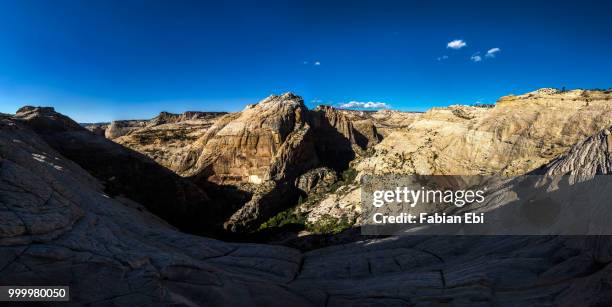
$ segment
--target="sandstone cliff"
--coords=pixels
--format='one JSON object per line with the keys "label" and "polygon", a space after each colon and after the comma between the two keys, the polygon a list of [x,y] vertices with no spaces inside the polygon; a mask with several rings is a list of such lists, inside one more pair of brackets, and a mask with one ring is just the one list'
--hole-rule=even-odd
{"label": "sandstone cliff", "polygon": [[[308,145],[306,138],[311,128],[306,120],[307,110],[301,98],[291,94],[286,94],[281,96],[271,96],[256,104],[248,106],[241,112],[227,115],[216,122],[196,143],[202,147],[196,164],[184,174],[189,175],[200,175],[203,171],[210,181],[221,183],[261,183],[265,181],[286,176],[285,171],[300,172],[300,169],[288,169],[293,167],[305,170],[317,163],[315,153],[309,148],[301,148]],[[286,158],[300,150],[306,155],[299,161],[290,161]]]}
{"label": "sandstone cliff", "polygon": [[196,153],[190,149],[190,145],[205,133],[208,128],[220,117],[227,113],[221,112],[203,112],[189,111],[179,114],[175,114],[167,112],[162,112],[157,116],[149,120],[130,120],[114,121],[109,124],[84,124],[85,128],[99,135],[105,136],[113,141],[145,155],[178,174],[180,174],[193,165]]}
{"label": "sandstone cliff", "polygon": [[[243,111],[226,115],[217,119],[210,127],[197,130],[204,133],[197,140],[193,140],[185,148],[186,154],[179,156],[181,168],[171,167],[183,176],[190,177],[202,185],[216,184],[234,186],[248,195],[249,200],[241,205],[231,205],[240,207],[225,223],[227,229],[234,231],[247,231],[255,229],[261,223],[283,209],[294,204],[301,192],[295,185],[295,181],[299,176],[316,167],[329,167],[338,171],[345,170],[356,155],[380,142],[380,137],[374,124],[365,118],[354,119],[358,116],[352,112],[339,110],[329,107],[320,107],[310,112],[304,104],[302,98],[290,93],[277,96],[271,96],[256,104],[247,106]],[[141,145],[132,146],[128,143],[122,142],[128,146],[143,149]],[[118,142],[122,143],[121,137]]]}
{"label": "sandstone cliff", "polygon": [[315,153],[311,127],[307,120],[307,110],[300,97],[289,93],[279,96],[271,96],[256,104],[248,106],[241,112],[227,115],[221,118],[198,140],[191,147],[199,149],[197,163],[184,174],[193,176],[200,181],[209,181],[214,183],[236,185],[251,194],[251,198],[226,221],[226,228],[232,231],[246,231],[254,229],[262,222],[293,203],[297,198],[298,192],[293,183],[297,176],[320,164],[319,158]]}
{"label": "sandstone cliff", "polygon": [[114,121],[109,124],[105,127],[104,136],[110,139],[114,139],[131,133],[146,126],[146,120],[117,120],[119,121]]}
{"label": "sandstone cliff", "polygon": [[212,120],[218,117],[226,114],[226,112],[209,112],[191,111],[187,111],[180,114],[176,114],[167,112],[162,112],[157,116],[147,122],[146,126],[154,126],[173,123],[179,123],[189,121],[208,120]]}
{"label": "sandstone cliff", "polygon": [[612,124],[612,93],[605,91],[593,91],[577,90],[565,92],[557,92],[553,90],[541,90],[523,95],[502,97],[494,108],[459,106],[432,109],[421,116],[408,127],[389,134],[375,149],[375,155],[359,163],[358,168],[364,171],[376,173],[392,172],[430,174],[499,174],[515,175],[525,173],[542,165],[561,154],[577,142]]}
{"label": "sandstone cliff", "polygon": [[[327,165],[336,165],[336,170],[344,170],[350,161],[365,150],[374,146],[383,138],[377,129],[391,129],[400,126],[403,119],[412,118],[414,114],[392,111],[370,112],[342,110],[327,106],[320,106],[313,110],[307,110],[300,97],[288,93],[280,96],[271,96],[259,103],[248,106],[244,111],[230,114],[214,112],[186,112],[182,114],[174,114],[163,112],[151,120],[117,121],[107,126],[90,124],[86,127],[93,131],[106,130],[106,136],[116,142],[146,155],[180,175],[187,177],[209,172],[213,182],[230,184],[249,183],[261,183],[284,172],[282,167],[272,165],[284,159],[273,160],[279,149],[290,136],[287,131],[293,131],[294,127],[303,128],[303,136],[309,143],[314,139],[317,159],[326,159],[320,163]],[[269,174],[269,167],[274,167],[273,174]],[[295,112],[299,113],[299,119],[295,118]]]}
{"label": "sandstone cliff", "polygon": [[328,106],[319,106],[310,112],[310,120],[314,129],[314,134],[316,138],[316,149],[320,158],[324,161],[324,164],[338,171],[346,169],[351,161],[365,150],[377,144],[382,138],[379,134],[372,120],[356,111],[351,111],[341,110]]}
{"label": "sandstone cliff", "polygon": [[[513,176],[530,172],[546,164],[565,152],[572,146],[612,124],[612,92],[579,90],[563,92],[550,89],[543,89],[522,95],[502,97],[493,108],[454,105],[444,108],[435,108],[405,120],[410,125],[391,129],[380,143],[373,148],[373,154],[357,158],[351,165],[362,174],[383,174],[388,173],[411,174],[482,175],[496,175]],[[305,204],[299,210],[308,214],[308,220],[314,222],[327,215],[340,220],[342,215],[358,218],[360,210],[360,189],[356,181],[312,204]]]}

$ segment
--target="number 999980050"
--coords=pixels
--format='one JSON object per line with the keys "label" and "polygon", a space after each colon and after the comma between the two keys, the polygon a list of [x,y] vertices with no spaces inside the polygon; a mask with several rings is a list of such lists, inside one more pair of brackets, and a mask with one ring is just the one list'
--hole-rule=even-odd
{"label": "number 999980050", "polygon": [[69,301],[69,286],[0,286],[0,301]]}

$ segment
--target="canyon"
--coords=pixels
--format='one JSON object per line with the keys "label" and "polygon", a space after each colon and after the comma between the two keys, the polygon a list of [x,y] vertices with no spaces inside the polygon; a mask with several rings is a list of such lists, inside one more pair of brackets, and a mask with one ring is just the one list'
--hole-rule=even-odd
{"label": "canyon", "polygon": [[[442,108],[434,108],[423,113],[386,110],[376,111],[344,110],[322,105],[308,111],[301,98],[291,93],[269,97],[256,104],[247,106],[243,111],[229,114],[212,113],[194,121],[191,116],[163,113],[149,121],[125,121],[106,124],[106,137],[148,157],[183,177],[190,178],[202,186],[213,184],[237,192],[240,196],[223,202],[230,203],[235,213],[224,221],[224,229],[236,232],[252,232],[275,214],[289,208],[294,215],[312,225],[327,223],[335,224],[341,220],[358,225],[360,221],[360,197],[359,180],[363,174],[500,175],[510,177],[528,173],[542,166],[566,151],[574,144],[612,124],[612,93],[608,91],[540,89],[530,93],[502,97],[495,105],[453,105]],[[296,182],[320,183],[315,191],[301,189]],[[157,118],[173,115],[174,120],[167,122]],[[113,126],[124,126],[121,134]],[[334,180],[319,180],[326,175]]]}
{"label": "canyon", "polygon": [[[0,114],[0,273],[4,284],[70,284],[73,304],[108,305],[207,305],[332,306],[381,304],[394,306],[450,304],[455,305],[608,305],[612,303],[612,241],[606,236],[408,236],[379,238],[355,235],[360,222],[360,178],[367,174],[503,175],[508,178],[524,174],[567,175],[584,182],[611,172],[612,91],[542,89],[528,94],[502,97],[493,107],[455,105],[423,112],[353,111],[324,106],[308,109],[300,97],[293,94],[273,95],[236,113],[188,112],[181,114],[162,113],[153,119],[82,125],[48,107],[22,107],[14,115]],[[284,245],[217,240],[227,235],[255,234],[281,214],[300,218],[310,225],[348,221],[339,232],[323,233],[301,228]],[[305,241],[318,235],[343,243],[330,246],[321,241],[303,248]]]}

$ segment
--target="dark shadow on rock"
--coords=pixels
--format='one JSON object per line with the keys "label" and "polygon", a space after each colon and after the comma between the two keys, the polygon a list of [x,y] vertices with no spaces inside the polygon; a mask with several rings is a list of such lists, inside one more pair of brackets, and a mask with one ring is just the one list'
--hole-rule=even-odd
{"label": "dark shadow on rock", "polygon": [[356,143],[361,149],[367,148],[369,141],[362,133],[355,129],[353,133],[354,133],[355,144]]}
{"label": "dark shadow on rock", "polygon": [[217,204],[217,219],[219,222],[218,227],[222,228],[223,221],[225,221],[235,212],[239,209],[252,198],[253,194],[248,191],[242,190],[235,186],[217,184],[197,177],[195,178],[190,178],[196,185],[206,192],[211,201]]}
{"label": "dark shadow on rock", "polygon": [[[324,111],[310,111],[310,121],[313,128],[313,136],[315,140],[315,149],[317,154],[323,165],[331,168],[339,173],[348,168],[350,162],[354,159],[356,155],[352,147],[351,140],[337,130],[338,129],[332,125],[326,117]],[[350,130],[355,131],[355,129]]]}
{"label": "dark shadow on rock", "polygon": [[281,227],[277,227],[271,228],[252,237],[254,242],[277,245],[281,245],[298,249],[304,252],[336,245],[348,244],[350,243],[368,240],[387,238],[392,236],[382,235],[375,236],[373,235],[361,235],[361,227],[353,227],[338,233],[334,233],[320,234],[314,233],[298,236],[299,231],[304,230],[304,226],[299,224],[288,224]]}
{"label": "dark shadow on rock", "polygon": [[183,231],[199,234],[210,234],[218,232],[222,221],[218,213],[222,208],[216,205],[204,191],[189,180],[179,176],[146,156],[93,133],[80,126],[69,118],[56,112],[51,108],[42,108],[24,107],[18,111],[15,117],[35,131],[52,147],[65,157],[77,163],[104,184],[106,193],[113,197],[122,195],[142,204],[150,211]]}

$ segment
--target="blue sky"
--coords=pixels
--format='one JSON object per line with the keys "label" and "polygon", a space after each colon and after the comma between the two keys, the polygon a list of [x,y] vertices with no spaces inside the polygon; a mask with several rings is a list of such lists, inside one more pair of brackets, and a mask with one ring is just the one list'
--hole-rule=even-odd
{"label": "blue sky", "polygon": [[[2,0],[0,4],[0,112],[13,113],[22,105],[49,105],[81,122],[105,121],[128,118],[149,118],[161,111],[181,112],[188,110],[236,111],[271,94],[291,91],[303,97],[309,106],[324,103],[338,106],[352,101],[355,107],[367,102],[384,103],[399,110],[424,110],[430,107],[454,104],[489,103],[506,94],[527,92],[541,87],[612,88],[612,2],[606,1],[268,1],[75,1]],[[499,48],[494,57],[485,55],[493,48]]]}

